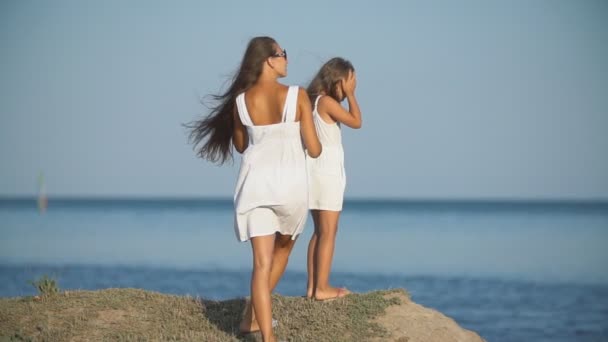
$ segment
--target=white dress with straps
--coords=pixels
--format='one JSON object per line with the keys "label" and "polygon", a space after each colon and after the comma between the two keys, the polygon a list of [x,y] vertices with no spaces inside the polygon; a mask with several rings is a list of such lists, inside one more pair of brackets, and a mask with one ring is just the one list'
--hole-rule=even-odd
{"label": "white dress with straps", "polygon": [[293,239],[304,230],[307,214],[307,189],[306,158],[300,132],[300,123],[295,121],[299,86],[289,86],[281,122],[276,124],[256,126],[252,121],[246,107],[244,93],[237,96],[236,101],[239,117],[248,132],[249,142],[247,150],[243,153],[234,196],[235,216],[235,232],[239,241],[246,241],[253,237],[273,234],[278,232],[284,235],[291,235]]}
{"label": "white dress with straps", "polygon": [[346,179],[344,165],[344,152],[342,142],[340,123],[328,123],[323,120],[318,112],[318,105],[319,99],[323,96],[318,96],[315,101],[313,112],[313,118],[318,136],[322,146],[322,154],[316,158],[307,157],[307,167],[309,190],[309,209],[327,210],[334,211],[341,211],[343,206],[343,200],[346,183]]}

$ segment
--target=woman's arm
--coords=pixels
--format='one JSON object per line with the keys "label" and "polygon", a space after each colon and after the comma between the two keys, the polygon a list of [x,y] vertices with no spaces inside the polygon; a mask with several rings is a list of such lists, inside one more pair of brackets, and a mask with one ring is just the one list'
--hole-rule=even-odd
{"label": "woman's arm", "polygon": [[237,107],[235,104],[233,111],[233,123],[234,121],[233,130],[233,134],[232,141],[235,148],[239,153],[243,153],[247,149],[249,140],[246,128],[242,123],[238,114]]}
{"label": "woman's arm", "polygon": [[303,140],[309,156],[315,158],[321,155],[322,147],[318,138],[312,116],[312,110],[310,101],[306,92],[303,88],[299,88],[298,101],[298,105],[297,110],[300,117],[300,129]]}

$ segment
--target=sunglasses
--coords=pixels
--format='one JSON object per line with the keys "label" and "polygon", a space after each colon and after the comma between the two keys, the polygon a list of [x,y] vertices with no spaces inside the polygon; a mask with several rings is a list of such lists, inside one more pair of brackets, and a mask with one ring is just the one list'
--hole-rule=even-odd
{"label": "sunglasses", "polygon": [[270,57],[285,57],[283,58],[287,59],[287,54],[286,49],[283,49],[281,53],[276,53]]}

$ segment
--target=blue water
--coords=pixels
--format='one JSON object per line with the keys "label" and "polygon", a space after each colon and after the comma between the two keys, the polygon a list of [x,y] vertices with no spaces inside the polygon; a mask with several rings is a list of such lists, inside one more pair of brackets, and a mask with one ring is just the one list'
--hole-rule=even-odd
{"label": "blue water", "polygon": [[[445,202],[365,201],[346,201],[341,221],[331,282],[360,292],[402,287],[410,292],[414,301],[442,312],[490,341],[608,341],[608,202]],[[197,295],[208,298],[223,299],[248,295],[251,258],[249,244],[237,242],[232,227],[232,206],[229,200],[51,200],[46,214],[38,214],[34,200],[0,200],[0,296],[32,295],[35,289],[27,283],[43,274],[54,276],[62,289],[95,289],[111,287],[137,287],[168,293]],[[312,228],[310,219],[305,232],[294,248],[288,269],[276,291],[286,295],[303,295],[305,290],[305,252]]]}

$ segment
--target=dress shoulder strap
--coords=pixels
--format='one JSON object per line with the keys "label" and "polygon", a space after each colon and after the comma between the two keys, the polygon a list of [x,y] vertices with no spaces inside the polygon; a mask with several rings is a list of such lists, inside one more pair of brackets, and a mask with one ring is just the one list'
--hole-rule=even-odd
{"label": "dress shoulder strap", "polygon": [[241,121],[245,126],[253,126],[253,123],[247,110],[244,97],[245,93],[244,92],[240,94],[239,94],[236,99],[237,110]]}
{"label": "dress shoulder strap", "polygon": [[318,103],[320,99],[323,95],[318,95],[315,100],[314,106],[313,108],[313,112],[315,109],[316,111],[318,107]]}
{"label": "dress shoulder strap", "polygon": [[283,122],[294,122],[296,118],[297,106],[297,101],[299,90],[299,86],[289,86],[283,116]]}

